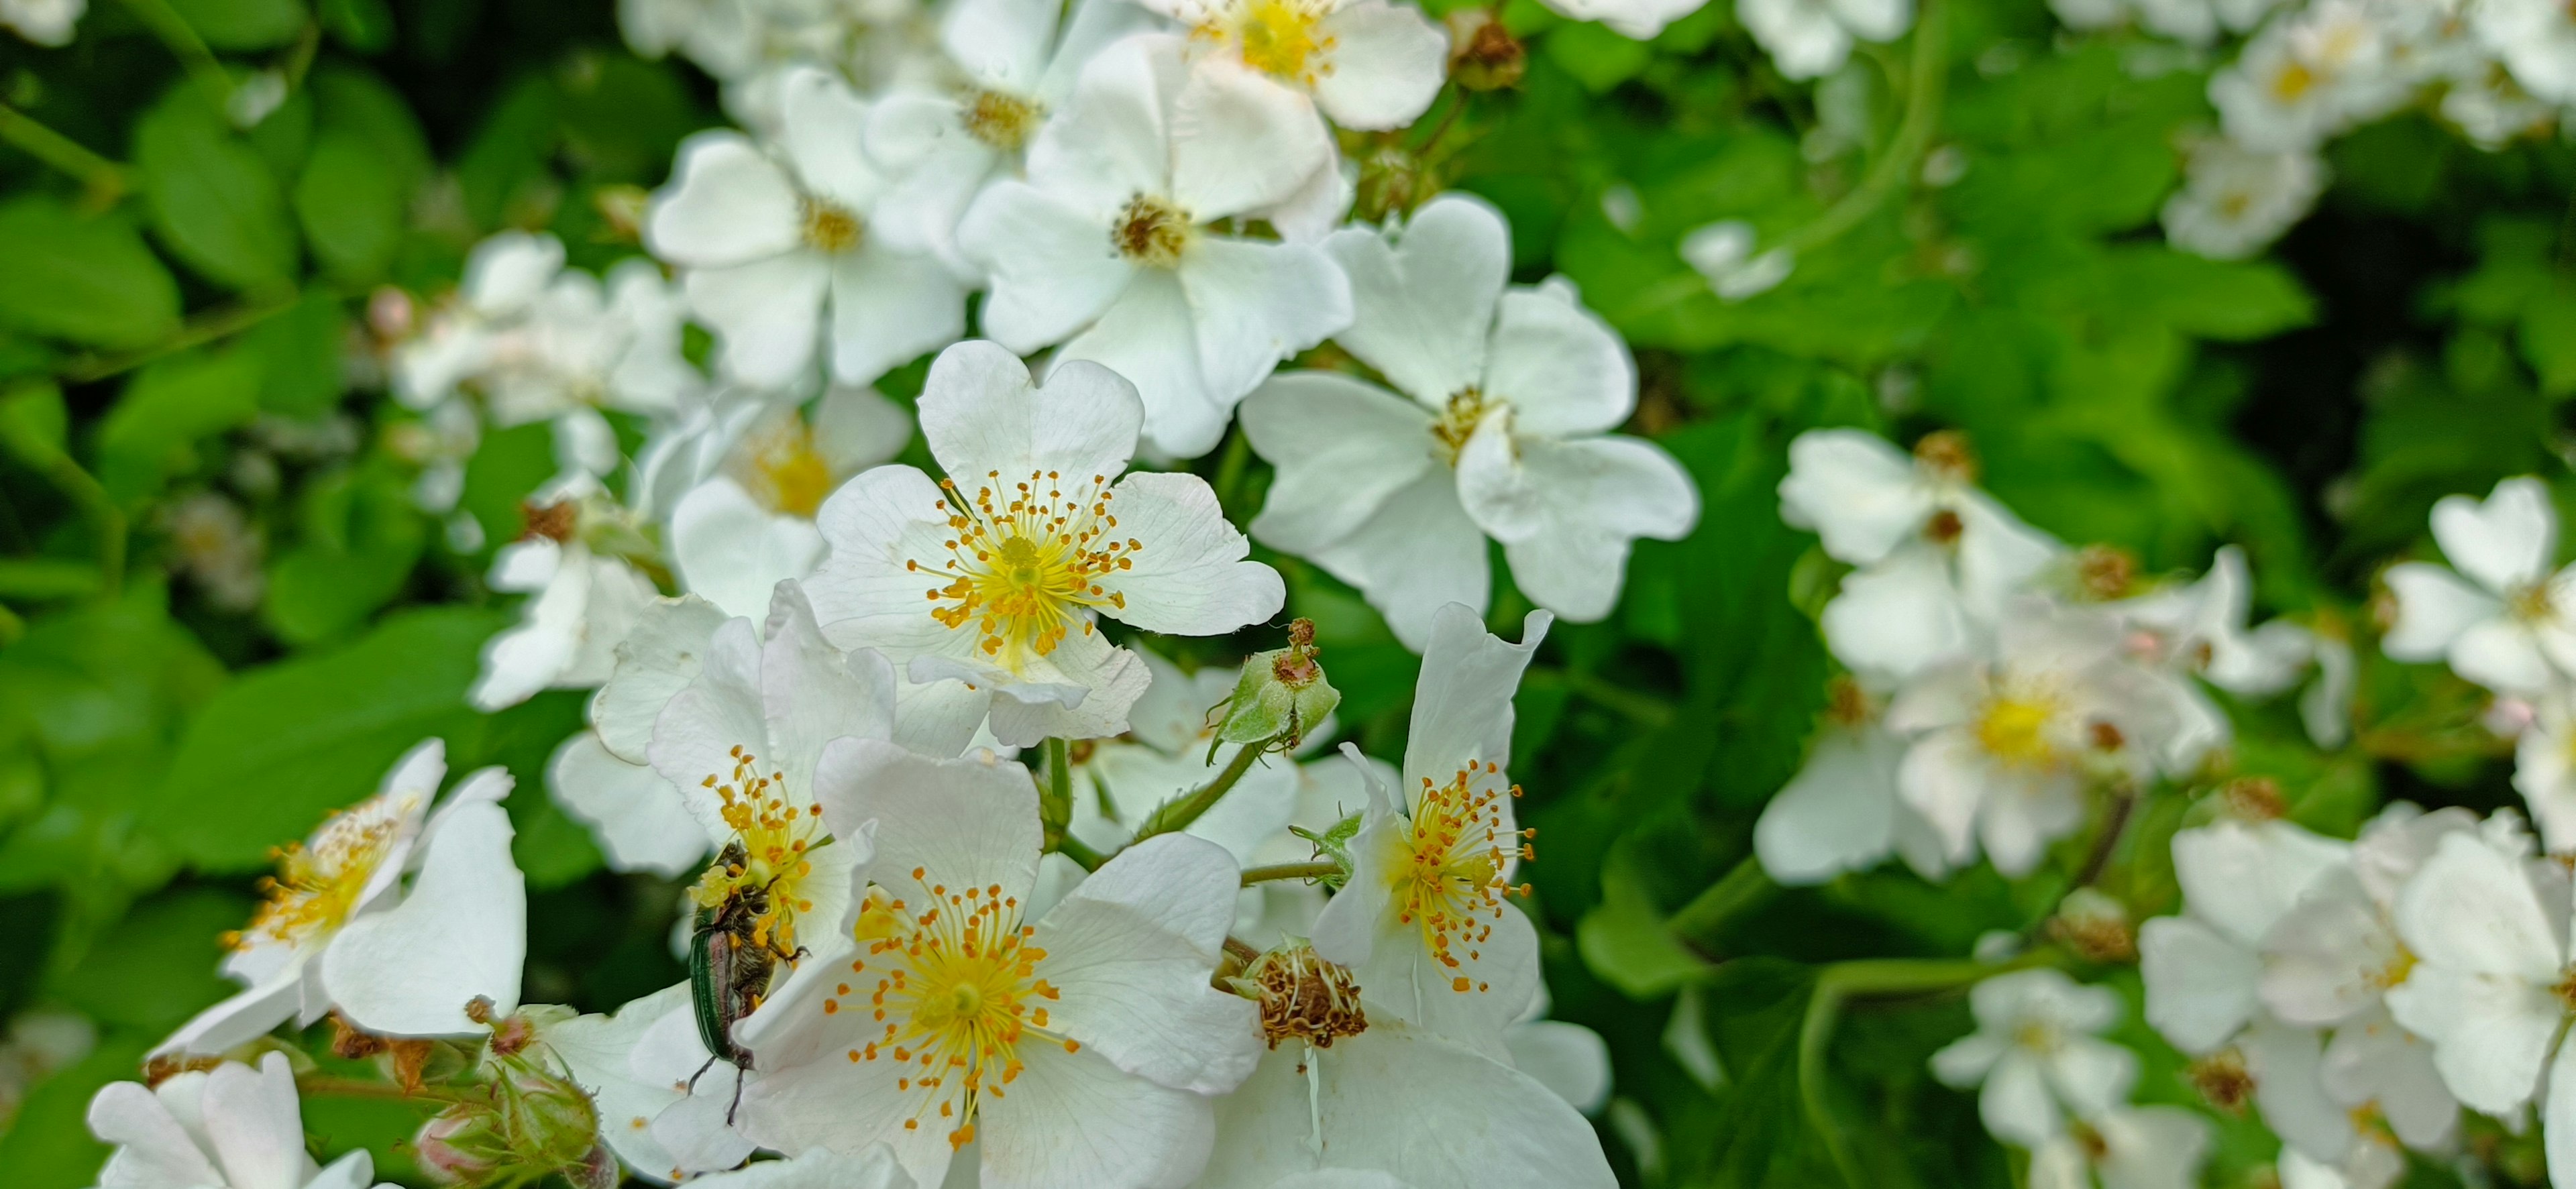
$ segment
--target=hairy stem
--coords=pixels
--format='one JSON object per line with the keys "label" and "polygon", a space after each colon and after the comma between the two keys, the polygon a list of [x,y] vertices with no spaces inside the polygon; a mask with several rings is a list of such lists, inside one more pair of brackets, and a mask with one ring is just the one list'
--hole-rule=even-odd
{"label": "hairy stem", "polygon": [[1317,880],[1340,874],[1341,867],[1328,859],[1306,862],[1284,863],[1247,868],[1242,873],[1241,884],[1248,887],[1264,882],[1291,880]]}
{"label": "hairy stem", "polygon": [[1221,773],[1202,788],[1161,805],[1140,825],[1130,845],[1158,835],[1185,829],[1232,788],[1276,739],[1243,745]]}
{"label": "hairy stem", "polygon": [[457,1102],[466,1100],[466,1095],[450,1090],[430,1088],[408,1090],[396,1084],[313,1073],[298,1075],[295,1081],[299,1094],[309,1097],[314,1096],[410,1101]]}

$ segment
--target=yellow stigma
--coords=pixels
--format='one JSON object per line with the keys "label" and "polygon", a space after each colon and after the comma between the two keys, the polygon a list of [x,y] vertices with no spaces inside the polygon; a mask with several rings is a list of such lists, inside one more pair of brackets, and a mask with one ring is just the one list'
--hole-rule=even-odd
{"label": "yellow stigma", "polygon": [[1977,742],[1988,755],[2007,766],[2035,768],[2053,766],[2059,756],[2046,731],[2059,710],[2054,699],[2043,695],[2020,697],[1999,694],[1984,705],[1973,727]]}
{"label": "yellow stigma", "polygon": [[[1057,990],[1037,974],[1047,952],[1028,943],[1036,930],[1021,924],[1021,904],[996,885],[955,889],[933,883],[930,903],[921,911],[878,886],[871,889],[854,931],[864,951],[848,965],[852,976],[823,1004],[826,1014],[864,1010],[872,1015],[869,1042],[846,1052],[852,1064],[891,1061],[899,1068],[896,1087],[914,1101],[904,1129],[942,1128],[954,1149],[970,1141],[983,1098],[1001,1099],[1024,1067],[1017,1046],[1031,1035],[1076,1051],[1079,1044],[1047,1030],[1048,1003],[1059,998]],[[930,873],[916,867],[914,881],[923,882]]]}
{"label": "yellow stigma", "polygon": [[802,200],[802,237],[807,244],[825,253],[837,254],[856,247],[862,236],[862,224],[855,214],[829,201],[808,197]]}
{"label": "yellow stigma", "polygon": [[1137,193],[1120,214],[1112,232],[1113,247],[1124,257],[1149,267],[1166,268],[1175,267],[1195,236],[1195,228],[1188,214],[1166,200]]}
{"label": "yellow stigma", "polygon": [[982,654],[1017,673],[1034,659],[1049,656],[1074,628],[1091,633],[1093,609],[1125,606],[1123,594],[1107,590],[1102,580],[1131,567],[1141,541],[1112,537],[1117,525],[1106,475],[1093,475],[1087,483],[1067,484],[1051,470],[1006,487],[998,472],[990,472],[969,499],[953,480],[943,480],[943,510],[952,534],[943,543],[949,557],[929,563],[908,559],[906,569],[949,580],[927,591],[932,617],[951,629],[977,631]]}
{"label": "yellow stigma", "polygon": [[1238,0],[1198,30],[1200,36],[1234,43],[1245,66],[1288,81],[1310,86],[1331,69],[1329,62],[1319,60],[1335,47],[1335,39],[1321,31],[1320,25],[1332,6],[1322,0]]}
{"label": "yellow stigma", "polygon": [[1034,101],[1000,91],[978,90],[967,100],[963,121],[967,132],[978,141],[1001,152],[1015,152],[1021,148],[1040,121],[1044,110]]}
{"label": "yellow stigma", "polygon": [[294,841],[272,851],[278,874],[259,883],[267,898],[245,930],[225,934],[223,942],[236,949],[263,942],[299,944],[333,932],[350,918],[371,880],[391,854],[423,797],[417,791],[377,796],[345,812],[333,814],[315,834],[309,847]]}
{"label": "yellow stigma", "polygon": [[787,801],[783,773],[761,774],[756,757],[739,744],[730,749],[735,765],[730,773],[709,774],[702,783],[718,795],[723,819],[734,831],[742,849],[740,865],[722,860],[710,867],[688,892],[693,902],[705,908],[719,908],[743,891],[764,892],[766,905],[756,918],[752,943],[790,952],[796,949],[795,922],[798,913],[812,906],[799,887],[813,871],[808,852],[828,840],[819,805],[794,806]]}
{"label": "yellow stigma", "polygon": [[1504,897],[1514,892],[1502,874],[1513,857],[1534,858],[1529,846],[1503,826],[1503,796],[1520,794],[1518,787],[1499,788],[1481,778],[1499,777],[1497,764],[1463,767],[1446,784],[1436,785],[1426,776],[1406,832],[1396,841],[1402,852],[1386,874],[1399,908],[1399,923],[1416,926],[1426,951],[1452,972],[1451,989],[1460,992],[1487,989],[1464,975],[1460,952],[1470,961],[1478,959],[1504,909]]}
{"label": "yellow stigma", "polygon": [[1485,416],[1489,403],[1478,387],[1470,386],[1450,396],[1441,414],[1429,427],[1439,456],[1454,467],[1459,455]]}

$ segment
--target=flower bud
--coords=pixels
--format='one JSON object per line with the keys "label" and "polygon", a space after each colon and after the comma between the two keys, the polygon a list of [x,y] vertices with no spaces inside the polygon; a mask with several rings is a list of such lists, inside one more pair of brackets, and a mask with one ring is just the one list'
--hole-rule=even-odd
{"label": "flower bud", "polygon": [[[481,1186],[561,1174],[581,1185],[598,1176],[599,1143],[598,1114],[591,1096],[576,1084],[522,1051],[504,1052],[486,1051],[492,1078],[476,1095],[453,1103],[423,1126],[415,1137],[416,1161],[433,1179],[448,1185]],[[523,1016],[493,1021],[496,1041],[524,1030]]]}
{"label": "flower bud", "polygon": [[1520,82],[1526,68],[1526,46],[1506,29],[1493,10],[1470,8],[1450,12],[1446,19],[1453,48],[1450,64],[1451,76],[1466,91],[1489,91],[1513,87]]}
{"label": "flower bud", "polygon": [[1361,222],[1375,221],[1397,212],[1409,211],[1436,189],[1436,182],[1426,173],[1420,158],[1398,146],[1386,145],[1359,157],[1354,209]]}
{"label": "flower bud", "polygon": [[1275,741],[1279,750],[1290,750],[1301,744],[1306,734],[1334,710],[1340,698],[1320,665],[1312,621],[1301,618],[1291,623],[1288,648],[1257,654],[1247,659],[1235,691],[1216,730],[1217,740],[1250,746]]}

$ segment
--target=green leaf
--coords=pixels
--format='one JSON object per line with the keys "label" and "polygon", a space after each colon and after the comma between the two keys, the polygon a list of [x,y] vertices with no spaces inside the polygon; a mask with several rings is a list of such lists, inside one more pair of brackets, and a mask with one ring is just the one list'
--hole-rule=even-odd
{"label": "green leaf", "polygon": [[382,80],[362,70],[346,67],[318,69],[309,85],[319,109],[318,121],[323,130],[353,133],[379,153],[406,196],[429,175],[434,165],[424,132],[405,99]]}
{"label": "green leaf", "polygon": [[2550,397],[2564,397],[2576,392],[2576,293],[2563,285],[2555,285],[2535,297],[2522,309],[2517,338],[2525,357],[2537,375],[2542,392]]}
{"label": "green leaf", "polygon": [[304,8],[297,0],[169,0],[170,6],[212,47],[223,50],[258,50],[285,44],[303,29],[306,19]]}
{"label": "green leaf", "polygon": [[88,345],[112,348],[141,347],[176,331],[181,308],[177,285],[128,220],[117,214],[84,217],[55,199],[31,195],[0,205],[0,258],[9,264],[0,270],[0,324]]}
{"label": "green leaf", "polygon": [[154,801],[151,827],[169,839],[184,860],[207,871],[247,871],[262,866],[268,847],[305,834],[329,812],[369,797],[393,759],[425,738],[471,739],[482,721],[464,703],[484,642],[507,622],[498,612],[448,607],[402,613],[345,649],[281,662],[247,672],[196,717]]}
{"label": "green leaf", "polygon": [[363,283],[380,278],[391,263],[401,238],[405,198],[396,173],[372,144],[353,132],[335,130],[322,133],[309,155],[293,192],[294,207],[313,251],[327,269],[344,281]]}
{"label": "green leaf", "polygon": [[257,415],[261,373],[260,359],[250,352],[237,350],[215,355],[187,354],[158,362],[139,372],[101,424],[98,441],[101,483],[121,502],[132,503],[154,493],[165,479],[195,466],[192,445],[199,439],[249,422]]}
{"label": "green leaf", "polygon": [[337,41],[354,51],[367,54],[377,53],[391,46],[396,31],[392,13],[384,0],[320,0],[318,15],[323,25]]}
{"label": "green leaf", "polygon": [[113,1081],[132,1080],[153,1038],[122,1033],[108,1036],[85,1057],[33,1086],[20,1106],[5,1137],[0,1137],[0,1168],[7,1168],[12,1189],[75,1189],[96,1184],[98,1172],[110,1149],[92,1136],[85,1122],[88,1106],[98,1090]]}
{"label": "green leaf", "polygon": [[1602,902],[1582,918],[1577,930],[1577,946],[1588,968],[1632,999],[1652,999],[1667,995],[1685,984],[1707,977],[1711,964],[1673,938],[1662,915],[1616,849],[1602,869]]}
{"label": "green leaf", "polygon": [[204,102],[192,84],[181,83],[140,120],[135,133],[134,159],[156,232],[182,260],[211,280],[239,289],[284,280],[296,265],[296,241],[277,178],[259,154],[234,134],[224,119]]}
{"label": "green leaf", "polygon": [[302,508],[303,540],[276,560],[269,573],[265,615],[284,639],[305,646],[349,631],[402,591],[426,543],[427,528],[403,480],[389,469],[372,468],[356,473],[344,471],[323,476],[306,489]]}
{"label": "green leaf", "polygon": [[90,949],[84,959],[51,987],[52,996],[100,1022],[163,1033],[238,989],[217,973],[225,949],[219,940],[223,931],[241,928],[254,907],[246,897],[216,888],[192,888],[166,894],[138,906]]}
{"label": "green leaf", "polygon": [[343,356],[347,326],[336,297],[319,288],[307,291],[294,305],[264,320],[241,337],[239,346],[259,358],[263,377],[258,396],[261,410],[291,418],[317,418],[334,407],[347,387]]}
{"label": "green leaf", "polygon": [[2266,261],[2234,262],[2212,260],[2159,247],[2145,247],[2115,251],[2104,260],[2104,281],[2112,293],[2125,295],[2151,316],[2184,333],[2220,340],[2248,340],[2266,337],[2309,323],[2315,317],[2314,303],[2296,279],[2280,266]]}
{"label": "green leaf", "polygon": [[1548,59],[1563,68],[1594,93],[1605,92],[1634,76],[1653,58],[1651,48],[1597,23],[1567,23],[1549,31],[1542,47]]}

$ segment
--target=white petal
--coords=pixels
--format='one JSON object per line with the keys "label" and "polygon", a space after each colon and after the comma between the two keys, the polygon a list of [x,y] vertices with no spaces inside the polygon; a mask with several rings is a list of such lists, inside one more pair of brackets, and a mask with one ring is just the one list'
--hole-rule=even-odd
{"label": "white petal", "polygon": [[799,250],[730,267],[694,269],[686,275],[685,285],[692,309],[721,339],[723,367],[728,374],[747,384],[764,387],[782,386],[799,377],[813,360],[820,331],[821,306],[830,277],[829,264],[820,254]]}
{"label": "white petal", "polygon": [[1930,490],[1918,479],[1913,461],[1877,435],[1854,429],[1828,429],[1803,432],[1789,445],[1790,473],[1778,484],[1785,521],[1817,531],[1829,556],[1856,565],[1876,563],[1914,535],[1934,511]]}
{"label": "white petal", "polygon": [[297,1015],[301,989],[306,976],[303,960],[271,972],[267,978],[203,1010],[170,1036],[155,1051],[204,1056],[217,1055],[248,1043]]}
{"label": "white petal", "polygon": [[736,752],[748,749],[764,767],[777,762],[770,750],[762,702],[759,645],[750,621],[735,618],[718,629],[699,675],[669,702],[657,719],[648,751],[654,770],[678,790],[711,844],[720,846],[734,837],[735,831],[723,818],[723,803],[709,780],[728,783],[741,762]]}
{"label": "white petal", "polygon": [[364,916],[344,927],[323,956],[323,977],[333,999],[357,1026],[392,1036],[466,1035],[480,1028],[463,1013],[470,1000],[483,996],[504,1014],[517,1008],[526,944],[525,882],[510,856],[511,825],[500,805],[488,803],[455,805],[428,841],[423,866],[404,902],[387,912]]}
{"label": "white petal", "polygon": [[1037,1042],[1023,1049],[1025,1066],[1006,1094],[990,1097],[980,1106],[981,1186],[985,1189],[1140,1189],[1183,1184],[1206,1162],[1214,1139],[1213,1112],[1205,1096],[1164,1087],[1124,1072],[1090,1050],[1072,1053]]}
{"label": "white petal", "polygon": [[1053,49],[1061,6],[1051,0],[962,0],[950,8],[940,25],[939,44],[970,78],[1023,91],[1033,88]]}
{"label": "white petal", "polygon": [[2385,974],[2400,962],[2401,945],[2357,880],[2341,873],[2322,881],[2267,933],[2262,948],[2265,965],[2260,991],[2266,1008],[2284,1021],[2301,1026],[2320,1027],[2336,1025],[2377,1007]]}
{"label": "white petal", "polygon": [[723,268],[775,256],[797,247],[801,234],[799,196],[784,171],[742,135],[728,130],[696,134],[682,144],[673,171],[674,183],[657,195],[645,225],[647,247],[657,258],[684,268]]}
{"label": "white petal", "polygon": [[2057,1135],[2063,1126],[2063,1113],[2056,1102],[2038,1062],[2024,1052],[2007,1052],[1988,1074],[1979,1097],[1980,1116],[1990,1133],[1999,1139],[2026,1147],[2037,1147]]}
{"label": "white petal", "polygon": [[1073,361],[1092,361],[1131,381],[1145,409],[1143,441],[1152,451],[1175,458],[1195,457],[1210,450],[1222,436],[1228,412],[1211,391],[1200,366],[1198,340],[1189,300],[1175,276],[1158,270],[1141,271],[1094,324],[1060,348],[1051,358],[1050,371]]}
{"label": "white petal", "polygon": [[613,1015],[584,1015],[544,1030],[543,1039],[579,1085],[592,1094],[600,1123],[600,1137],[626,1166],[646,1176],[665,1179],[676,1166],[670,1154],[652,1141],[649,1130],[652,1119],[681,1096],[664,1080],[640,1078],[629,1062],[643,1032],[668,1017],[691,1010],[691,988],[685,981],[624,1005]]}
{"label": "white petal", "polygon": [[2557,677],[2530,628],[2500,615],[2471,624],[2452,641],[2445,657],[2453,670],[2462,677],[2500,691],[2529,693],[2548,689]]}
{"label": "white petal", "polygon": [[873,1148],[848,1156],[819,1148],[788,1159],[751,1164],[739,1170],[698,1177],[689,1182],[698,1189],[915,1189],[916,1183],[889,1149]]}
{"label": "white petal", "polygon": [[820,559],[825,547],[819,531],[804,518],[770,513],[730,478],[719,476],[692,488],[673,508],[669,536],[672,563],[687,590],[713,603],[728,616],[756,617],[765,614],[773,588],[783,579],[803,579]]}
{"label": "white petal", "polygon": [[1536,610],[1525,616],[1519,643],[1508,643],[1485,630],[1482,618],[1455,603],[1438,612],[1418,680],[1403,771],[1403,793],[1408,796],[1426,780],[1443,786],[1463,768],[1478,763],[1504,765],[1509,761],[1513,718],[1512,699],[1532,656],[1547,633],[1553,617]]}
{"label": "white petal", "polygon": [[1952,583],[1940,548],[1928,543],[1916,543],[1899,550],[1873,566],[1846,575],[1840,593],[1827,604],[1820,622],[1834,657],[1859,673],[1899,681],[1966,654],[1980,637]]}
{"label": "white petal", "polygon": [[1994,500],[1978,495],[1959,505],[1962,531],[1957,547],[1960,594],[1969,611],[1991,620],[2005,615],[2007,605],[2061,551],[2057,541],[2025,524]]}
{"label": "white petal", "polygon": [[788,790],[808,791],[822,751],[830,742],[844,738],[890,739],[895,715],[896,677],[885,656],[869,649],[845,655],[824,640],[801,588],[792,583],[780,583],[767,624],[760,665],[760,693],[769,746],[775,754],[763,757],[785,775]]}
{"label": "white petal", "polygon": [[1427,645],[1437,611],[1450,604],[1464,605],[1480,620],[1490,600],[1491,578],[1486,538],[1466,513],[1457,496],[1454,477],[1435,466],[1392,495],[1378,513],[1336,544],[1311,550],[1306,556],[1327,572],[1358,588],[1406,647],[1418,651]]}
{"label": "white petal", "polygon": [[2328,1097],[2320,1077],[2320,1038],[2316,1032],[2265,1020],[2248,1030],[2241,1047],[2248,1071],[2255,1081],[2255,1097],[2266,1124],[2289,1145],[2319,1159],[2340,1159],[2358,1137],[2350,1114]]}
{"label": "white petal", "polygon": [[1626,420],[1636,401],[1636,370],[1623,341],[1603,320],[1554,288],[1509,289],[1501,298],[1484,379],[1485,392],[1509,402],[1514,411],[1514,427],[1522,435],[1555,436],[1603,432]]}
{"label": "white petal", "polygon": [[2556,518],[2545,487],[2534,477],[2517,477],[2500,481],[2485,502],[2454,494],[2437,501],[2430,514],[2431,532],[2453,565],[2492,592],[2503,594],[2539,580],[2549,572],[2556,544]]}
{"label": "white petal", "polygon": [[2457,833],[2444,836],[2433,854],[2399,896],[2393,914],[2399,934],[2425,963],[2471,974],[2497,975],[2544,987],[2555,983],[2564,956],[2559,936],[2518,864],[2470,834]]}
{"label": "white petal", "polygon": [[1272,243],[1208,236],[1192,244],[1179,263],[1178,278],[1188,304],[1207,396],[1226,409],[1252,391],[1282,360],[1316,345],[1352,322],[1350,286],[1340,269],[1316,247],[1289,243]]}
{"label": "white petal", "polygon": [[2564,1006],[2544,988],[2498,976],[2466,973],[2443,967],[2419,966],[2406,982],[2388,991],[2387,1004],[2398,1023],[2434,1042],[2434,1063],[2447,1087],[2465,1106],[2495,1114],[2510,1114],[2530,1100],[2538,1086],[2551,1039],[2556,1035],[2564,1016]]}
{"label": "white petal", "polygon": [[1407,126],[1424,113],[1445,79],[1448,39],[1411,5],[1395,6],[1380,0],[1359,0],[1332,13],[1319,23],[1319,33],[1332,39],[1328,71],[1314,82],[1316,104],[1341,127],[1360,130],[1387,130]]}
{"label": "white petal", "polygon": [[[777,1150],[802,1150],[818,1147],[844,1155],[860,1155],[883,1143],[917,1185],[942,1185],[955,1152],[944,1129],[929,1123],[907,1130],[902,1122],[920,1109],[924,1097],[896,1084],[909,1068],[887,1061],[851,1061],[827,1053],[818,1059],[771,1070],[747,1083],[736,1121],[741,1130],[760,1145]],[[1021,1094],[1014,1085],[1011,1097]]]}
{"label": "white petal", "polygon": [[458,291],[478,313],[488,318],[499,318],[519,312],[538,301],[563,268],[566,254],[562,242],[552,235],[505,230],[478,242],[467,260]]}
{"label": "white petal", "polygon": [[1120,529],[1146,545],[1130,554],[1134,566],[1101,578],[1101,587],[1126,596],[1125,605],[1108,610],[1113,617],[1145,630],[1174,635],[1217,636],[1272,618],[1284,603],[1284,583],[1276,571],[1262,563],[1248,560],[1249,541],[1225,519],[1212,489],[1201,478],[1187,473],[1141,472],[1120,480],[1112,492]]}
{"label": "white petal", "polygon": [[868,107],[836,73],[813,67],[791,68],[778,84],[782,131],[780,143],[808,193],[840,205],[851,213],[865,215],[885,183],[863,151],[868,121]]}
{"label": "white petal", "polygon": [[2138,1057],[2132,1050],[2088,1036],[2069,1036],[2047,1059],[2045,1070],[2051,1088],[2068,1107],[2079,1114],[2098,1115],[2125,1102],[2137,1079]]}
{"label": "white petal", "polygon": [[1263,74],[1214,58],[1199,59],[1170,103],[1172,167],[1171,197],[1202,223],[1274,205],[1296,191],[1334,152],[1325,127],[1309,99]]}
{"label": "white petal", "polygon": [[1277,469],[1262,510],[1249,527],[1253,536],[1271,547],[1299,554],[1344,541],[1437,462],[1431,451],[1431,415],[1417,406],[1358,379],[1337,372],[1305,371],[1273,376],[1240,406],[1240,422],[1255,451]]}
{"label": "white petal", "polygon": [[2472,626],[2501,613],[2502,605],[2495,597],[2467,583],[2447,569],[2426,563],[2408,562],[2391,567],[2383,578],[2397,600],[2397,620],[2382,640],[2383,649],[2394,659],[2409,661],[2431,661],[2442,657],[2460,635]]}
{"label": "white petal", "polygon": [[209,1073],[201,1103],[205,1128],[231,1189],[301,1189],[310,1172],[294,1078],[284,1054],[265,1053],[257,1070],[235,1062],[224,1062]]}
{"label": "white petal", "polygon": [[636,627],[618,644],[616,669],[591,703],[591,717],[604,745],[613,754],[632,764],[649,764],[648,748],[653,722],[671,697],[695,679],[715,631],[731,615],[703,598],[658,599],[639,616]]}
{"label": "white petal", "polygon": [[647,765],[632,764],[610,753],[592,731],[569,736],[556,750],[547,768],[549,794],[567,814],[591,828],[615,871],[652,871],[672,878],[688,873],[707,856],[707,838],[676,788]]}
{"label": "white petal", "polygon": [[931,886],[1001,884],[1005,898],[1024,898],[1035,879],[1042,837],[1037,808],[1037,790],[1026,769],[1015,763],[981,759],[929,760],[877,739],[845,739],[827,748],[815,779],[816,795],[836,838],[856,837],[863,823],[875,822],[875,850],[870,879],[914,904],[938,903]]}
{"label": "white petal", "polygon": [[1791,887],[1819,884],[1844,871],[1867,869],[1887,857],[1893,847],[1896,807],[1896,773],[1906,742],[1887,731],[1823,731],[1799,773],[1766,805],[1755,826],[1754,845],[1766,873],[1775,881]]}
{"label": "white petal", "polygon": [[2348,861],[2349,847],[2284,821],[2250,824],[2224,819],[2211,825],[2177,832],[2172,843],[2176,877],[2191,911],[2227,932],[2242,946],[2253,947],[2318,878]]}
{"label": "white petal", "polygon": [[1058,196],[1007,178],[986,188],[963,215],[955,233],[961,253],[986,271],[993,287],[980,315],[983,332],[1018,352],[1032,352],[1072,335],[1102,315],[1136,275],[1137,268],[1110,245],[1108,222]]}
{"label": "white petal", "polygon": [[[1165,114],[1166,97],[1180,87],[1179,38],[1166,35],[1130,36],[1099,51],[1083,67],[1066,109],[1046,122],[1029,147],[1026,170],[1031,183],[1086,213],[1105,217],[1118,211],[1136,194],[1167,195],[1172,183]],[[1105,232],[1108,225],[1104,217],[1096,224]]]}
{"label": "white petal", "polygon": [[1606,1041],[1594,1030],[1577,1024],[1551,1020],[1535,1020],[1518,1024],[1505,1034],[1515,1068],[1534,1079],[1584,1114],[1596,1112],[1606,1103],[1611,1084],[1611,1064]]}
{"label": "white petal", "polygon": [[2576,1047],[2562,1043],[2551,1064],[2543,1120],[2545,1159],[2552,1184],[2576,1184]]}
{"label": "white petal", "polygon": [[1909,749],[1899,768],[1899,795],[1936,832],[1952,862],[1961,862],[1973,852],[1974,829],[1992,777],[1973,738],[1963,730],[1949,728],[1918,739]]}
{"label": "white petal", "polygon": [[1260,1050],[1257,1005],[1209,986],[1208,973],[1218,965],[1227,928],[1232,924],[1239,869],[1222,847],[1195,837],[1167,834],[1128,848],[1084,881],[1038,923],[1032,942],[1047,953],[1041,972],[1060,992],[1049,1026],[1126,1071],[1164,1086],[1214,1095],[1229,1091],[1249,1075]]}
{"label": "white petal", "polygon": [[1399,232],[1385,233],[1362,227],[1345,228],[1324,241],[1323,248],[1349,275],[1355,319],[1336,336],[1341,345],[1388,377],[1398,390],[1434,407],[1483,378],[1488,335],[1510,266],[1509,232],[1501,215],[1483,200],[1458,191],[1439,196],[1412,215]]}
{"label": "white petal", "polygon": [[958,339],[964,332],[967,287],[930,255],[904,253],[886,245],[871,244],[835,258],[832,273],[832,372],[839,383],[865,384],[927,352]]}
{"label": "white petal", "polygon": [[1111,370],[1090,364],[1068,364],[1051,370],[1043,387],[1034,383],[1023,361],[993,342],[968,341],[944,350],[932,366],[919,406],[920,426],[933,455],[960,484],[971,484],[993,471],[1007,484],[1040,472],[1059,472],[1076,483],[1094,476],[1116,477],[1132,457],[1145,412],[1133,385]]}
{"label": "white petal", "polygon": [[123,1175],[101,1178],[104,1185],[171,1186],[211,1186],[223,1184],[223,1175],[160,1098],[138,1082],[113,1082],[102,1088],[91,1101],[86,1117],[90,1130],[99,1140],[117,1146],[109,1168]]}
{"label": "white petal", "polygon": [[[1659,447],[1642,439],[1609,436],[1569,442],[1523,441],[1519,453],[1523,477],[1541,506],[1531,532],[1501,537],[1516,583],[1534,602],[1576,622],[1596,622],[1608,616],[1617,602],[1632,541],[1640,536],[1673,541],[1686,536],[1700,514],[1697,491],[1680,465]],[[1473,492],[1466,458],[1462,455],[1459,472],[1463,505],[1490,531],[1497,527]]]}

